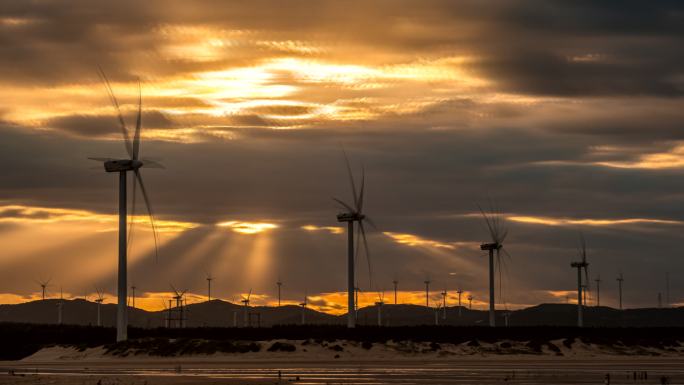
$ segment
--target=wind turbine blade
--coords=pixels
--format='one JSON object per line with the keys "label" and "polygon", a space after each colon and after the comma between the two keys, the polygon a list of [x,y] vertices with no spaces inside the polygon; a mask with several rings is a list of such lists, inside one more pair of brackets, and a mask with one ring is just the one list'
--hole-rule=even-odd
{"label": "wind turbine blade", "polygon": [[154,217],[149,198],[146,191],[139,169],[135,169],[135,175],[139,184],[140,184],[141,192],[143,196],[150,220],[151,225],[153,233],[155,246],[155,260],[158,260],[158,239],[156,229],[154,222]]}
{"label": "wind turbine blade", "polygon": [[173,286],[175,285],[170,284],[170,286],[175,294],[178,295],[178,290]]}
{"label": "wind turbine blade", "polygon": [[364,219],[364,221],[368,223],[374,230],[379,231],[378,227],[377,226],[371,218],[367,216],[365,216]]}
{"label": "wind turbine blade", "polygon": [[87,159],[100,162],[104,162],[108,161],[113,160],[113,158],[99,157],[88,157]]}
{"label": "wind turbine blade", "polygon": [[143,159],[142,162],[143,162],[143,166],[142,167],[146,168],[150,168],[165,169],[165,167],[160,163],[156,161],[148,159]]}
{"label": "wind turbine blade", "polygon": [[350,212],[354,212],[355,211],[352,207],[341,200],[334,197],[332,199],[344,207]]}
{"label": "wind turbine blade", "polygon": [[363,221],[359,221],[358,225],[361,231],[361,235],[363,242],[364,246],[364,250],[366,255],[367,264],[369,277],[369,288],[372,288],[372,279],[371,258],[367,241],[365,229],[363,225]]}
{"label": "wind turbine blade", "polygon": [[508,253],[506,249],[502,247],[500,250],[502,251],[500,252],[503,252],[505,256],[506,256],[510,259],[512,259],[511,255]]}
{"label": "wind turbine blade", "polygon": [[118,101],[115,96],[113,90],[109,81],[106,75],[100,66],[98,65],[99,74],[105,85],[110,101],[116,110],[119,123],[123,136],[126,149],[129,156],[133,157],[133,150],[129,135],[129,133],[122,115]]}
{"label": "wind turbine blade", "polygon": [[250,288],[247,298],[247,300],[249,300],[251,296],[252,292],[252,289]]}
{"label": "wind turbine blade", "polygon": [[142,104],[141,87],[140,80],[138,80],[139,86],[139,105],[135,131],[134,135],[133,144],[133,153],[132,158],[137,161],[139,154],[140,140],[141,122]]}
{"label": "wind turbine blade", "polygon": [[365,181],[365,169],[362,165],[362,174],[361,185],[359,193],[358,204],[358,212],[362,212],[363,208],[364,199]]}
{"label": "wind turbine blade", "polygon": [[486,222],[488,228],[493,241],[497,242],[496,241],[496,237],[497,238],[494,230],[490,221],[490,219],[484,211],[479,204],[477,206]]}
{"label": "wind turbine blade", "polygon": [[354,204],[358,211],[359,203],[354,180],[350,164],[346,152],[343,147],[342,151],[344,155],[346,167],[347,169],[351,187],[352,189]]}

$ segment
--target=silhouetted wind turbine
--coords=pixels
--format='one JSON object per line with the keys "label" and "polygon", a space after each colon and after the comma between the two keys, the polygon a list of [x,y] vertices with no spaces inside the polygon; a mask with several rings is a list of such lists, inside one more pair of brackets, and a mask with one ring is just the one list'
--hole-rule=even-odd
{"label": "silhouetted wind turbine", "polygon": [[378,326],[382,326],[382,307],[385,303],[384,302],[384,290],[378,292],[378,301],[374,303],[377,307],[377,316]]}
{"label": "silhouetted wind turbine", "polygon": [[141,167],[158,168],[164,168],[159,162],[139,158],[141,137],[142,111],[142,105],[141,88],[139,92],[138,111],[133,141],[131,142],[128,129],[125,123],[117,100],[108,79],[102,69],[98,67],[100,75],[107,91],[111,102],[116,110],[119,125],[123,135],[124,144],[129,158],[124,159],[104,158],[90,158],[88,159],[104,162],[105,172],[119,172],[119,234],[118,281],[117,294],[118,298],[117,315],[117,341],[127,340],[127,327],[128,323],[127,314],[127,190],[127,172],[132,170],[134,177],[133,186],[132,215],[135,215],[135,187],[139,185],[147,208],[153,232],[155,244],[155,255],[157,255],[157,238],[151,206],[140,172]]}
{"label": "silhouetted wind turbine", "polygon": [[42,292],[42,300],[45,300],[46,296],[46,289],[51,285],[49,285],[52,278],[47,279],[49,280],[36,280],[36,283],[41,286]]}
{"label": "silhouetted wind turbine", "polygon": [[187,293],[188,289],[181,291],[177,290],[173,285],[170,285],[175,295],[174,294],[173,298],[176,302],[176,311],[180,314],[178,319],[180,328],[184,328],[184,301],[183,296]]}
{"label": "silhouetted wind turbine", "polygon": [[581,261],[571,263],[571,267],[577,269],[577,282],[578,298],[577,302],[578,308],[578,318],[577,327],[583,327],[583,298],[582,291],[585,286],[582,282],[582,270],[584,270],[585,279],[588,283],[588,269],[589,263],[587,262],[586,243],[583,235],[580,233],[580,247],[579,254],[580,252]]}
{"label": "silhouetted wind turbine", "polygon": [[486,214],[478,204],[478,207],[487,225],[491,238],[491,242],[481,244],[480,249],[489,251],[489,324],[492,328],[496,325],[495,316],[495,282],[494,274],[495,268],[494,251],[496,251],[496,261],[500,271],[502,263],[500,253],[502,252],[511,257],[503,247],[503,243],[508,233],[506,226],[505,219],[500,212],[496,211],[492,208],[490,214]]}
{"label": "silhouetted wind turbine", "polygon": [[61,285],[60,287],[60,298],[58,302],[57,301],[58,319],[58,324],[61,325],[63,321],[63,291]]}
{"label": "silhouetted wind turbine", "polygon": [[600,273],[595,280],[596,284],[596,292],[597,296],[596,301],[596,306],[599,307],[600,307],[600,284],[601,282]]}
{"label": "silhouetted wind turbine", "polygon": [[132,291],[131,298],[131,306],[134,310],[136,306],[135,305],[136,296],[135,292],[137,288],[137,286],[135,285],[131,285],[131,293]]}
{"label": "silhouetted wind turbine", "polygon": [[244,322],[243,326],[247,326],[248,322],[248,310],[250,302],[251,292],[252,294],[252,290],[251,287],[246,298],[243,294],[241,302],[243,303],[244,307]]}
{"label": "silhouetted wind turbine", "polygon": [[394,291],[394,304],[397,305],[397,294],[398,282],[395,278],[392,282],[393,283]]}
{"label": "silhouetted wind turbine", "polygon": [[442,292],[441,293],[443,300],[443,319],[446,320],[446,308],[447,296],[448,294],[446,289]]}
{"label": "silhouetted wind turbine", "polygon": [[473,309],[472,308],[472,300],[475,298],[471,295],[468,295],[467,300],[468,298],[469,304],[469,310]]}
{"label": "silhouetted wind turbine", "polygon": [[430,283],[431,283],[429,279],[426,279],[424,282],[426,289],[425,291],[426,295],[426,307],[430,308],[429,307],[429,287]]}
{"label": "silhouetted wind turbine", "polygon": [[278,287],[278,307],[282,306],[281,305],[281,290],[283,283],[279,278],[277,282],[276,283]]}
{"label": "silhouetted wind turbine", "polygon": [[624,280],[623,275],[622,273],[619,273],[619,275],[617,279],[616,279],[618,283],[619,289],[619,309],[621,310],[623,309],[622,292],[622,285]]}
{"label": "silhouetted wind turbine", "polygon": [[304,300],[300,305],[302,309],[301,318],[301,322],[303,326],[305,323],[305,319],[306,309],[308,301],[308,296],[305,290]]}
{"label": "silhouetted wind turbine", "polygon": [[460,318],[461,314],[461,308],[462,310],[461,301],[461,297],[463,293],[463,290],[459,288],[457,291],[458,297],[458,315]]}
{"label": "silhouetted wind turbine", "polygon": [[215,278],[211,276],[210,272],[207,272],[206,275],[206,279],[208,287],[208,302],[211,302],[211,283],[214,279]]}
{"label": "silhouetted wind turbine", "polygon": [[102,303],[104,300],[104,292],[98,288],[96,288],[97,295],[97,299],[95,301],[97,304],[97,326],[102,326],[101,313],[101,307]]}
{"label": "silhouetted wind turbine", "polygon": [[364,222],[368,223],[373,227],[375,227],[372,221],[363,212],[365,184],[365,171],[362,167],[361,186],[357,195],[354,179],[348,159],[345,151],[344,155],[352,191],[354,207],[337,198],[332,198],[338,203],[344,207],[347,211],[337,215],[338,222],[347,222],[348,226],[348,290],[348,307],[347,328],[354,328],[356,323],[355,308],[355,272],[354,263],[355,259],[354,246],[354,222],[358,223],[357,237],[360,236],[363,242],[364,249],[366,256],[368,267],[370,286],[372,288],[372,276],[370,255],[366,238],[366,234]]}

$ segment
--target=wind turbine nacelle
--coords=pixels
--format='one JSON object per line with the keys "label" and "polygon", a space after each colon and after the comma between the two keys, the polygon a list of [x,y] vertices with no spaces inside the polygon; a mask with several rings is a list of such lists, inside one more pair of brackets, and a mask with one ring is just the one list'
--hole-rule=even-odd
{"label": "wind turbine nacelle", "polygon": [[500,246],[498,243],[485,243],[480,245],[481,250],[496,250],[501,247]]}
{"label": "wind turbine nacelle", "polygon": [[341,213],[337,215],[338,222],[345,222],[360,221],[364,219],[366,217],[362,214],[354,213]]}
{"label": "wind turbine nacelle", "polygon": [[119,172],[132,171],[137,169],[143,166],[142,162],[138,160],[126,159],[122,159],[118,160],[109,160],[104,162],[104,165],[106,172]]}

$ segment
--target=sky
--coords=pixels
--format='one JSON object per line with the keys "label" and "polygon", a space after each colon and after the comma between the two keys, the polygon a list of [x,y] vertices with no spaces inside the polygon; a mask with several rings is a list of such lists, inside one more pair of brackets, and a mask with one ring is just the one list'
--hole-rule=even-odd
{"label": "sky", "polygon": [[381,292],[392,303],[392,280],[399,281],[399,302],[424,303],[424,280],[431,280],[431,305],[435,306],[446,288],[450,305],[457,304],[457,288],[472,296],[475,309],[487,307],[487,259],[478,246],[490,236],[477,206],[499,209],[509,228],[497,292],[498,308],[519,308],[540,303],[573,301],[580,234],[586,239],[592,304],[599,276],[602,305],[617,306],[617,276],[624,275],[624,302],[627,307],[656,307],[658,292],[666,298],[668,279],[670,304],[684,303],[684,260],[680,241],[684,225],[684,5],[677,1],[413,1],[397,0],[359,1],[116,1],[0,1],[0,229],[0,303],[17,303],[40,298],[38,281],[51,279],[48,296],[92,298],[99,287],[113,303],[116,291],[118,178],[87,157],[126,157],[115,113],[96,69],[100,65],[109,77],[129,126],[134,125],[140,83],[143,101],[141,157],[161,161],[166,169],[142,169],[159,230],[159,255],[155,258],[153,237],[138,194],[129,257],[129,274],[142,308],[160,309],[172,286],[189,290],[191,302],[207,299],[207,274],[213,275],[212,296],[233,302],[252,289],[252,305],[277,303],[277,279],[283,281],[283,303],[300,303],[307,294],[312,308],[337,314],[345,312],[346,234],[335,215],[341,211],[331,197],[352,201],[343,148],[357,178],[366,170],[365,212],[378,225],[368,233],[372,274],[362,253],[356,267],[363,306],[377,301]]}

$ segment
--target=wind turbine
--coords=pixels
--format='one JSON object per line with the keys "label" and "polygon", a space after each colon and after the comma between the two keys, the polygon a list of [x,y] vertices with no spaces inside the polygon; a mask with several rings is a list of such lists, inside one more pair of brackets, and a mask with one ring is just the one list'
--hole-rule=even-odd
{"label": "wind turbine", "polygon": [[281,290],[283,283],[280,278],[279,278],[277,282],[276,283],[278,287],[278,307],[282,306],[281,305]]}
{"label": "wind turbine", "polygon": [[248,319],[248,311],[252,290],[251,287],[246,298],[243,294],[241,302],[243,303],[244,307],[244,312],[243,310],[244,316],[244,321],[243,326],[247,327]]}
{"label": "wind turbine", "polygon": [[504,255],[510,256],[503,247],[503,243],[508,233],[504,217],[497,211],[492,208],[490,214],[486,214],[482,208],[478,206],[483,217],[487,225],[491,238],[491,242],[481,244],[480,249],[489,251],[489,325],[492,327],[496,326],[495,315],[495,279],[494,275],[495,269],[494,251],[496,251],[496,260],[500,273],[502,260],[500,254],[503,250]]}
{"label": "wind turbine", "polygon": [[580,249],[579,251],[581,259],[580,261],[574,262],[571,263],[571,267],[577,269],[577,282],[578,298],[577,302],[578,308],[578,320],[577,327],[583,327],[583,295],[582,291],[585,286],[583,285],[582,280],[582,270],[584,270],[585,279],[588,283],[588,269],[589,263],[587,262],[586,243],[583,235],[580,233]]}
{"label": "wind turbine", "polygon": [[461,301],[461,297],[463,293],[463,290],[459,288],[457,291],[458,297],[458,315],[460,318],[461,314],[461,308],[462,310]]}
{"label": "wind turbine", "polygon": [[596,284],[596,292],[597,296],[596,301],[596,306],[599,307],[600,307],[600,284],[601,282],[600,273],[595,280]]}
{"label": "wind turbine", "polygon": [[441,292],[441,293],[443,300],[443,319],[446,320],[446,303],[448,294],[446,289],[445,288],[443,292]]}
{"label": "wind turbine", "polygon": [[[349,178],[353,195],[354,207],[337,198],[332,198],[338,203],[347,211],[337,215],[338,222],[347,222],[348,230],[348,282],[348,307],[347,328],[354,328],[356,323],[354,290],[355,288],[355,271],[354,264],[355,260],[354,245],[354,222],[358,223],[357,237],[361,237],[365,251],[368,267],[370,286],[372,288],[372,277],[370,255],[366,238],[364,223],[365,222],[375,227],[372,221],[363,212],[365,184],[365,171],[362,167],[361,184],[358,194],[357,193],[354,180],[348,158],[345,151],[344,155]],[[357,246],[357,255],[359,249]]]}
{"label": "wind turbine", "polygon": [[135,304],[136,296],[135,292],[137,288],[138,287],[134,284],[135,285],[131,285],[131,289],[132,295],[131,293],[132,306],[131,306],[134,310],[135,308]]}
{"label": "wind turbine", "polygon": [[619,275],[617,279],[616,279],[618,283],[619,289],[619,309],[621,310],[623,309],[622,300],[622,284],[624,280],[623,275],[622,273],[619,273]]}
{"label": "wind turbine", "polygon": [[305,323],[305,317],[307,304],[308,300],[308,296],[305,290],[304,302],[300,303],[301,308],[302,306],[301,321],[302,325],[306,324]]}
{"label": "wind turbine", "polygon": [[101,307],[102,303],[104,300],[104,293],[101,289],[97,288],[96,289],[97,294],[97,298],[95,301],[97,304],[97,326],[102,326],[101,313]]}
{"label": "wind turbine", "polygon": [[424,282],[426,289],[426,307],[430,308],[429,307],[429,286],[431,282],[430,282],[429,278],[424,281]]}
{"label": "wind turbine", "polygon": [[63,293],[61,285],[60,287],[60,298],[58,302],[57,301],[58,319],[58,324],[61,325],[63,321]]}
{"label": "wind turbine", "polygon": [[210,272],[207,272],[206,275],[206,279],[208,287],[208,301],[206,302],[211,302],[211,283],[214,279],[215,278],[211,276]]}
{"label": "wind turbine", "polygon": [[177,290],[173,285],[170,285],[174,293],[173,299],[176,303],[176,311],[178,312],[179,316],[178,320],[180,328],[183,328],[184,318],[184,296],[188,290],[188,289],[181,291]]}
{"label": "wind turbine", "polygon": [[469,310],[472,310],[472,300],[475,298],[471,295],[468,295],[467,300],[468,298],[469,304]]}
{"label": "wind turbine", "polygon": [[158,168],[164,168],[161,164],[155,161],[139,158],[140,150],[142,115],[142,103],[141,90],[139,86],[138,112],[133,139],[131,143],[128,129],[125,123],[117,100],[108,79],[102,69],[98,68],[101,77],[109,96],[110,101],[116,110],[119,125],[123,135],[124,144],[129,158],[122,159],[106,158],[90,158],[88,159],[104,162],[105,172],[119,172],[119,224],[118,281],[117,294],[118,298],[117,315],[117,342],[126,340],[128,323],[127,310],[127,205],[127,172],[131,171],[134,175],[132,201],[132,215],[135,215],[135,187],[139,185],[145,202],[153,232],[155,244],[155,257],[157,253],[157,238],[151,206],[140,172],[141,167]]}
{"label": "wind turbine", "polygon": [[397,305],[397,293],[398,283],[397,279],[395,279],[391,282],[393,283],[394,291],[394,304]]}
{"label": "wind turbine", "polygon": [[378,292],[378,301],[374,303],[377,307],[377,314],[378,326],[382,326],[382,307],[385,303],[384,302],[384,290]]}
{"label": "wind turbine", "polygon": [[50,278],[46,280],[36,280],[36,283],[41,286],[42,292],[42,300],[45,300],[46,296],[46,289],[51,285],[49,285],[52,278]]}

